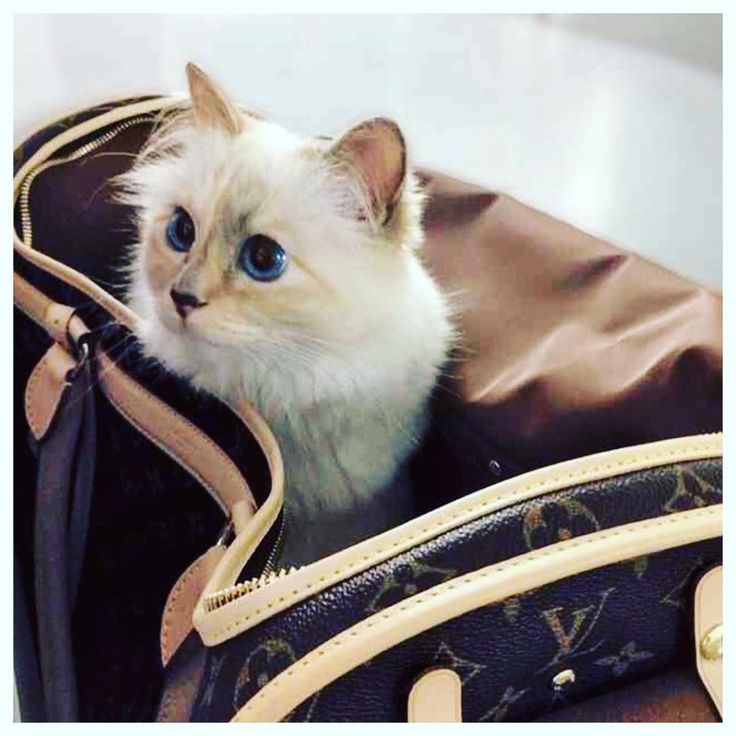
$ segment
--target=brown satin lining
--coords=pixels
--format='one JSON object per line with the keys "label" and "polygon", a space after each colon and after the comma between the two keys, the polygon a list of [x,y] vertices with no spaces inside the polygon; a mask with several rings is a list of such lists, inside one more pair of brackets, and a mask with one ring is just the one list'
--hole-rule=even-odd
{"label": "brown satin lining", "polygon": [[[525,470],[603,450],[721,429],[722,333],[720,295],[505,196],[425,170],[419,173],[430,193],[426,218],[425,260],[438,281],[453,296],[464,338],[450,371],[457,377],[447,381],[439,399],[452,413],[451,433],[465,434],[483,458],[486,447],[495,448]],[[60,166],[47,170],[34,181],[31,200],[36,247],[88,274],[109,282],[126,244],[132,237],[129,212],[111,202],[110,177],[120,173],[132,160],[125,154],[140,148],[150,128],[138,125],[104,146],[82,166]],[[108,247],[98,248],[103,236]],[[62,222],[55,213],[67,213]]]}
{"label": "brown satin lining", "polygon": [[[437,491],[436,503],[443,503],[463,492],[475,490],[499,479],[486,472],[489,457],[504,453],[518,472],[608,449],[717,430],[722,428],[722,335],[720,295],[502,195],[431,172],[421,173],[430,194],[426,218],[425,261],[441,285],[453,296],[464,338],[450,371],[455,374],[438,394],[439,422],[452,437],[432,437],[418,457],[417,487],[425,494]],[[111,203],[109,179],[124,170],[150,130],[143,126],[129,129],[79,165],[54,167],[41,174],[33,184],[31,202],[36,248],[107,286],[114,281],[124,248],[133,237],[129,211]],[[159,720],[186,720],[201,683],[204,648],[191,636],[178,652]],[[683,720],[708,720],[703,703],[682,702]],[[613,704],[635,713],[616,720],[642,720],[636,706]],[[595,717],[606,712],[592,709]]]}
{"label": "brown satin lining", "polygon": [[722,299],[719,295],[665,269],[589,235],[505,196],[479,192],[477,188],[433,173],[425,177],[432,194],[426,217],[426,261],[437,279],[455,298],[465,339],[452,370],[460,377],[450,385],[468,403],[468,420],[524,465],[536,466],[615,447],[721,429]]}

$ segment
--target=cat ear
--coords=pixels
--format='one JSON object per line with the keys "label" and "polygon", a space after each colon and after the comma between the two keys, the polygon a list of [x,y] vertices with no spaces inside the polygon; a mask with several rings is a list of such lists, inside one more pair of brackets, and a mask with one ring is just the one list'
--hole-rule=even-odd
{"label": "cat ear", "polygon": [[357,125],[346,133],[331,149],[331,155],[341,162],[347,162],[360,176],[365,186],[374,215],[383,225],[387,222],[400,195],[406,172],[406,150],[403,136],[397,124],[389,119],[376,118]]}
{"label": "cat ear", "polygon": [[242,114],[235,105],[215,83],[198,67],[191,62],[186,65],[187,78],[196,121],[198,125],[221,130],[231,135],[236,135],[242,132],[244,125],[244,119]]}

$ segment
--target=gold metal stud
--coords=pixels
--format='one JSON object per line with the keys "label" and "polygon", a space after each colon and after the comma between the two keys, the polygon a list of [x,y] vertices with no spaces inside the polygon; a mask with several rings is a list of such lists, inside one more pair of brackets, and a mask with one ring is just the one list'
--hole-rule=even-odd
{"label": "gold metal stud", "polygon": [[710,629],[701,639],[700,644],[700,652],[704,659],[711,661],[722,659],[723,647],[722,631],[723,627],[722,624],[717,624]]}

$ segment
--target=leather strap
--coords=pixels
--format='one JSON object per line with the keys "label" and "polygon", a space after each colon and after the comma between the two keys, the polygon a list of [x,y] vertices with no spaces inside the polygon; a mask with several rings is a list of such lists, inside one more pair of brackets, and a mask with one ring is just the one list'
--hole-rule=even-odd
{"label": "leather strap", "polygon": [[[165,448],[207,488],[230,518],[237,534],[248,527],[256,510],[256,503],[246,480],[231,459],[205,434],[122,371],[101,349],[94,356],[98,367],[96,384],[120,413],[150,439]],[[35,368],[26,386],[25,399],[26,416],[36,441],[44,440],[63,404],[68,390],[66,377],[76,364],[70,353],[88,329],[72,308],[54,302],[18,275],[14,273],[14,297],[16,304],[47,331],[56,341]],[[185,571],[170,594],[161,630],[162,658],[166,663],[192,627],[192,614],[201,593],[222,554],[222,548],[218,544]],[[77,488],[73,494],[76,501],[71,510],[70,525],[74,533],[70,535],[68,551],[72,585],[71,593],[75,595],[83,560],[83,548],[78,540],[85,540],[91,499],[91,485],[88,494]],[[280,457],[277,448],[268,444],[270,433],[254,431],[272,466],[272,454],[279,457],[278,467],[271,467],[275,485],[281,487]],[[80,457],[80,478],[92,474],[94,465],[94,451]],[[83,423],[85,434],[93,431],[94,423],[90,420]],[[84,442],[88,444],[93,440],[87,437]]]}
{"label": "leather strap", "polygon": [[719,713],[723,718],[723,656],[722,652],[723,618],[723,567],[719,566],[708,571],[699,581],[695,591],[694,610],[694,618],[696,657],[696,664],[701,680],[712,699]]}
{"label": "leather strap", "polygon": [[223,544],[218,543],[209,549],[190,565],[180,577],[168,596],[162,620],[160,639],[162,664],[166,666],[173,655],[192,629],[192,615],[202,591],[224,553],[226,548]]}
{"label": "leather strap", "polygon": [[27,421],[36,440],[41,440],[49,429],[51,423],[57,412],[62,395],[67,387],[67,374],[74,369],[76,362],[68,352],[58,343],[54,343],[35,367],[26,385],[24,400]]}
{"label": "leather strap", "polygon": [[[97,350],[96,360],[99,364],[98,385],[118,411],[153,441],[159,444],[206,487],[225,511],[235,519],[238,532],[255,513],[256,504],[246,479],[225,452],[197,427],[143,387],[121,369],[102,351]],[[61,349],[73,350],[73,345],[89,330],[71,307],[58,304],[14,273],[14,299],[16,304],[54,338]],[[59,353],[50,351],[42,374],[30,381],[26,391],[27,418],[33,427],[34,435],[42,434],[49,422],[49,408],[58,397],[58,380],[49,375],[49,369],[56,369]]]}
{"label": "leather strap", "polygon": [[444,668],[438,668],[429,671],[420,677],[410,691],[408,702],[408,723],[462,723],[461,686],[461,680],[457,673],[450,669]]}

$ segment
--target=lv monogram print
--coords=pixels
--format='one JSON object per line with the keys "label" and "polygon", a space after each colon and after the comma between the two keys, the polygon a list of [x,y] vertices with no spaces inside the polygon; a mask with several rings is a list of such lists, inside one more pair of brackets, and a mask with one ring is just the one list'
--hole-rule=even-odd
{"label": "lv monogram print", "polygon": [[[291,713],[290,720],[405,720],[405,699],[415,679],[430,666],[455,668],[463,681],[463,720],[523,720],[605,690],[613,680],[618,684],[675,663],[689,651],[682,641],[684,602],[698,572],[721,556],[719,539],[623,562],[529,591],[454,619],[399,644],[334,682]],[[268,639],[288,642],[297,661],[331,637],[374,614],[462,574],[560,541],[633,521],[661,516],[674,494],[683,499],[678,483],[709,503],[720,498],[721,468],[716,460],[641,471],[538,498],[466,524],[339,584],[293,607],[215,649],[228,649],[232,654],[219,672],[215,697],[195,715],[202,720],[227,720],[233,716],[233,694],[240,679],[239,700],[247,699],[260,685],[240,672],[250,655]],[[576,677],[561,693],[552,680],[563,669],[573,669]],[[291,659],[273,657],[272,676]],[[370,709],[355,693],[370,692]],[[226,701],[218,698],[218,693],[230,693]]]}
{"label": "lv monogram print", "polygon": [[435,665],[451,669],[460,676],[463,686],[482,670],[487,665],[457,656],[445,642],[442,642],[435,655],[433,661]]}
{"label": "lv monogram print", "polygon": [[[360,668],[323,689],[311,720],[331,720],[330,713],[340,712],[340,720],[347,718],[344,705],[360,691],[371,689],[371,704],[384,701],[386,710],[382,716],[356,706],[351,711],[353,720],[404,720],[405,714],[392,705],[407,695],[414,678],[428,667],[438,665],[453,669],[462,677],[463,721],[493,721],[526,720],[608,690],[614,680],[617,686],[671,666],[679,666],[689,659],[689,639],[681,641],[683,612],[661,602],[673,579],[696,578],[703,565],[694,570],[697,560],[705,561],[719,555],[720,543],[715,540],[650,556],[646,580],[633,577],[630,560],[552,584],[525,595],[521,616],[516,623],[509,622],[504,614],[504,602],[477,610],[430,630],[373,658],[371,668]],[[555,674],[571,668],[576,678],[561,691],[553,681]]]}
{"label": "lv monogram print", "polygon": [[703,567],[704,561],[702,557],[698,557],[687,571],[678,579],[676,583],[666,594],[661,600],[662,604],[671,606],[680,610],[687,616],[690,617],[690,608],[689,601],[686,596],[693,579],[694,572]]}
{"label": "lv monogram print", "polygon": [[714,503],[720,502],[722,495],[722,490],[703,477],[691,467],[683,466],[676,466],[674,488],[671,494],[661,508],[668,513],[702,507]]}
{"label": "lv monogram print", "polygon": [[631,641],[622,648],[618,654],[609,656],[596,660],[595,664],[602,666],[611,668],[614,677],[621,677],[629,668],[631,664],[648,659],[654,655],[650,652],[646,651],[637,651],[637,646],[635,642]]}
{"label": "lv monogram print", "polygon": [[268,639],[256,648],[246,659],[241,668],[235,684],[233,696],[233,711],[237,710],[250,696],[262,688],[278,673],[289,666],[297,659],[293,649],[289,643],[282,639]]}
{"label": "lv monogram print", "polygon": [[574,610],[568,613],[563,605],[543,611],[541,615],[553,636],[557,646],[557,650],[554,656],[539,672],[564,664],[575,658],[589,653],[597,649],[603,642],[602,638],[598,639],[595,644],[590,644],[590,639],[602,614],[607,601],[615,586],[599,592],[596,602]]}
{"label": "lv monogram print", "polygon": [[552,543],[565,540],[581,534],[597,531],[602,527],[594,514],[583,502],[571,497],[563,497],[558,500],[540,499],[531,502],[528,511],[524,514],[523,531],[524,539],[529,550]]}
{"label": "lv monogram print", "polygon": [[403,599],[447,580],[455,575],[455,571],[424,564],[415,560],[410,560],[405,564],[399,566],[386,575],[376,595],[370,602],[367,608],[367,612],[374,612],[387,607]]}
{"label": "lv monogram print", "polygon": [[500,698],[484,715],[479,718],[480,721],[492,721],[497,722],[506,720],[509,709],[515,702],[524,696],[529,690],[529,687],[516,692],[513,687],[509,686],[504,691]]}

